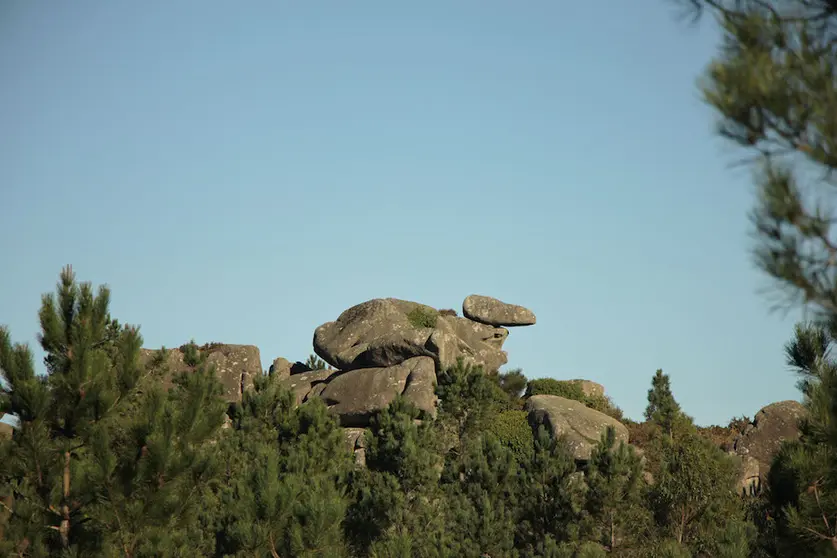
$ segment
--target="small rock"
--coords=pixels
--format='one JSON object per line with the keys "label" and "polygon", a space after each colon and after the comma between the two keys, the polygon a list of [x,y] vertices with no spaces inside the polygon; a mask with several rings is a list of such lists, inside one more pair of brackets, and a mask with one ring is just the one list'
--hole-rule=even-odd
{"label": "small rock", "polygon": [[273,362],[269,370],[269,375],[275,376],[279,379],[287,379],[291,374],[292,363],[286,359],[278,356]]}

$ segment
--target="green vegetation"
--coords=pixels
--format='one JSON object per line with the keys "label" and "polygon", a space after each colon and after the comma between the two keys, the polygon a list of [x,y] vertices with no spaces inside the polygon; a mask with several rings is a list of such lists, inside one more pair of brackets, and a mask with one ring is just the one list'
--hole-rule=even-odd
{"label": "green vegetation", "polygon": [[541,426],[533,433],[520,392],[557,394],[591,404],[578,381],[527,380],[521,370],[489,374],[462,361],[437,374],[438,417],[423,417],[411,403],[400,397],[374,417],[365,435],[365,466],[357,463],[346,444],[344,431],[318,397],[299,405],[277,377],[262,375],[235,405],[227,405],[204,348],[192,343],[180,347],[187,370],[173,376],[171,389],[164,389],[163,376],[171,376],[164,350],[141,368],[138,357],[142,340],[136,327],[123,326],[109,315],[109,290],[80,284],[69,269],[63,270],[56,294],[42,298],[40,339],[48,374],[35,375],[31,351],[0,328],[0,365],[9,384],[0,395],[0,410],[17,415],[21,421],[11,440],[0,441],[1,554],[30,557],[65,556],[334,556],[533,557],[784,556],[798,547],[825,557],[832,543],[821,515],[836,513],[833,396],[837,382],[837,362],[828,355],[834,334],[822,325],[800,325],[786,349],[788,361],[797,371],[810,418],[803,424],[801,440],[784,442],[762,490],[748,497],[740,496],[740,462],[697,428],[676,402],[669,377],[660,370],[651,378],[645,424],[630,423],[633,446],[618,443],[614,428],[606,429],[588,461],[578,463],[562,437],[554,438]]}
{"label": "green vegetation", "polygon": [[820,325],[800,326],[787,348],[788,360],[801,374],[800,388],[811,413],[800,441],[784,443],[763,490],[746,498],[739,494],[740,463],[702,434],[676,402],[669,378],[659,370],[651,379],[645,424],[631,424],[632,434],[642,431],[642,453],[618,441],[613,427],[605,430],[587,462],[577,462],[563,437],[553,438],[542,425],[533,433],[520,393],[554,393],[589,402],[577,381],[527,380],[521,370],[489,374],[462,361],[437,374],[438,417],[423,417],[411,403],[400,397],[374,417],[365,434],[365,466],[357,463],[346,443],[345,434],[323,401],[315,397],[301,405],[276,376],[262,375],[233,406],[225,403],[206,348],[190,343],[181,347],[187,371],[173,375],[171,390],[161,380],[172,375],[163,350],[145,366],[139,365],[139,329],[122,325],[109,315],[109,291],[78,283],[70,269],[62,272],[56,295],[43,297],[40,316],[47,375],[36,375],[29,347],[12,343],[8,331],[0,328],[0,364],[9,387],[0,393],[0,410],[18,415],[21,423],[10,440],[0,441],[0,500],[2,504],[0,554],[29,557],[280,556],[582,557],[587,556],[783,556],[798,547],[821,553],[827,532],[817,520],[836,511],[832,481],[835,461],[831,397],[837,376],[837,363],[827,355],[833,335]]}
{"label": "green vegetation", "polygon": [[418,306],[407,314],[407,318],[411,325],[417,328],[435,328],[436,326],[439,315],[438,311],[429,307],[422,306]]}
{"label": "green vegetation", "polygon": [[310,371],[317,370],[329,370],[334,369],[315,354],[310,354],[303,365]]}
{"label": "green vegetation", "polygon": [[581,381],[575,380],[557,380],[550,378],[543,378],[529,381],[526,390],[526,397],[537,395],[554,395],[577,401],[593,409],[606,414],[618,420],[622,420],[623,416],[622,410],[617,407],[607,396],[595,394],[588,395],[584,393]]}
{"label": "green vegetation", "polygon": [[486,429],[492,434],[503,444],[510,449],[519,462],[531,456],[534,440],[531,426],[529,424],[526,411],[518,410],[509,410],[498,413]]}

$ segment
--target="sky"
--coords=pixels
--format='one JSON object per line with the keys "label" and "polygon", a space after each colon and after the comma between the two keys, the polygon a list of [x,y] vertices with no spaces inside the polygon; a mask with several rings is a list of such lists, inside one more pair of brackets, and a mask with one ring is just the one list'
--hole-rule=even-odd
{"label": "sky", "polygon": [[534,310],[538,324],[510,330],[507,369],[521,367],[529,378],[586,378],[601,383],[629,418],[641,419],[651,378],[659,367],[670,376],[675,397],[698,424],[726,424],[732,416],[752,416],[767,403],[799,397],[781,351],[800,313],[776,314],[763,290],[772,284],[753,266],[747,214],[754,199],[749,170],[731,167],[740,154],[715,135],[715,114],[700,98],[696,80],[717,49],[719,35],[711,18],[691,26],[668,0],[589,2],[462,0],[320,2],[187,0],[41,2],[6,0],[0,5],[0,318],[16,341],[31,343],[43,371],[37,338],[40,295],[54,290],[62,265],[72,264],[79,280],[111,286],[111,313],[123,323],[140,324],[145,347],[175,346],[193,340],[257,345],[265,370],[276,356],[303,361],[312,351],[313,330],[351,306],[373,298],[394,297],[455,309],[469,293],[491,296]]}

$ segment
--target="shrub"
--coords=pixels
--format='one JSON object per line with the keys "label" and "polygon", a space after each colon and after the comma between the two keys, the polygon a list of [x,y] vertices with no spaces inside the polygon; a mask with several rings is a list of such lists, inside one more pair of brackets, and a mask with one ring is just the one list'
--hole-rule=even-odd
{"label": "shrub", "polygon": [[435,328],[439,313],[432,308],[419,306],[408,312],[407,317],[408,321],[416,328]]}
{"label": "shrub", "polygon": [[648,447],[654,435],[656,426],[650,422],[637,422],[626,418],[623,423],[627,427],[629,434],[629,443],[639,448],[644,449]]}
{"label": "shrub", "polygon": [[586,401],[581,401],[587,406],[593,409],[601,412],[619,421],[623,420],[623,411],[617,406],[613,402],[609,396],[591,396],[586,398]]}
{"label": "shrub", "polygon": [[526,397],[537,395],[554,395],[581,402],[586,404],[586,397],[579,382],[569,381],[561,381],[550,378],[544,378],[529,381],[527,386]]}
{"label": "shrub", "polygon": [[623,420],[623,411],[615,405],[609,397],[598,395],[587,396],[584,392],[580,382],[573,380],[557,380],[550,378],[543,378],[529,381],[527,385],[526,397],[537,395],[554,395],[577,401],[588,407],[603,413],[617,420]]}
{"label": "shrub", "polygon": [[499,413],[487,429],[512,451],[518,462],[524,462],[530,460],[533,452],[534,437],[527,419],[527,412],[519,410],[510,410]]}

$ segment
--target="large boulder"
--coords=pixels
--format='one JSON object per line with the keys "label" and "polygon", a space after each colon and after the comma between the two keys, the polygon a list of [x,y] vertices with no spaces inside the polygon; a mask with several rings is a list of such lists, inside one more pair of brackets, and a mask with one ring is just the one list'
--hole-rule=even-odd
{"label": "large boulder", "polygon": [[[215,367],[216,373],[223,387],[224,398],[229,402],[240,401],[244,391],[252,387],[254,378],[262,374],[260,354],[258,347],[251,345],[242,345],[213,343],[198,347],[200,352],[207,354],[207,364]],[[189,366],[184,361],[184,347],[169,349],[165,363],[168,372],[163,379],[163,384],[169,389],[171,385],[174,374],[190,370]],[[152,349],[140,349],[140,363],[144,366],[150,365],[161,351]]]}
{"label": "large boulder", "polygon": [[753,420],[735,440],[731,451],[741,457],[744,463],[742,486],[747,488],[760,478],[763,480],[771,464],[783,441],[797,439],[800,435],[799,422],[806,414],[806,410],[802,404],[794,400],[787,400],[770,404],[761,409],[755,416]]}
{"label": "large boulder", "polygon": [[428,357],[415,357],[395,366],[384,368],[372,368],[358,369],[343,373],[331,378],[323,390],[318,394],[327,404],[331,412],[335,413],[344,427],[366,427],[374,415],[387,407],[398,395],[402,395],[426,415],[435,416],[436,410],[435,384],[436,380],[434,361]]}
{"label": "large boulder", "polygon": [[594,446],[598,443],[608,426],[612,426],[615,431],[617,445],[620,441],[627,444],[629,437],[627,428],[617,420],[598,411],[589,408],[579,402],[558,396],[548,395],[535,395],[526,400],[525,406],[530,424],[536,435],[539,426],[543,425],[553,437],[564,436],[576,460],[582,462],[588,461]]}
{"label": "large boulder", "polygon": [[485,324],[495,326],[524,326],[536,324],[536,316],[532,311],[522,306],[505,303],[495,298],[479,295],[470,295],[463,301],[463,313],[466,318]]}
{"label": "large boulder", "polygon": [[507,362],[507,354],[500,348],[508,334],[507,330],[482,324],[454,316],[442,315],[434,308],[414,302],[392,298],[371,300],[352,307],[342,313],[336,321],[323,324],[316,329],[313,340],[315,352],[329,364],[341,370],[353,370],[363,368],[381,368],[398,365],[414,357],[425,356],[433,359],[438,370],[454,365],[459,358],[472,365],[481,365],[488,371],[495,371]]}

